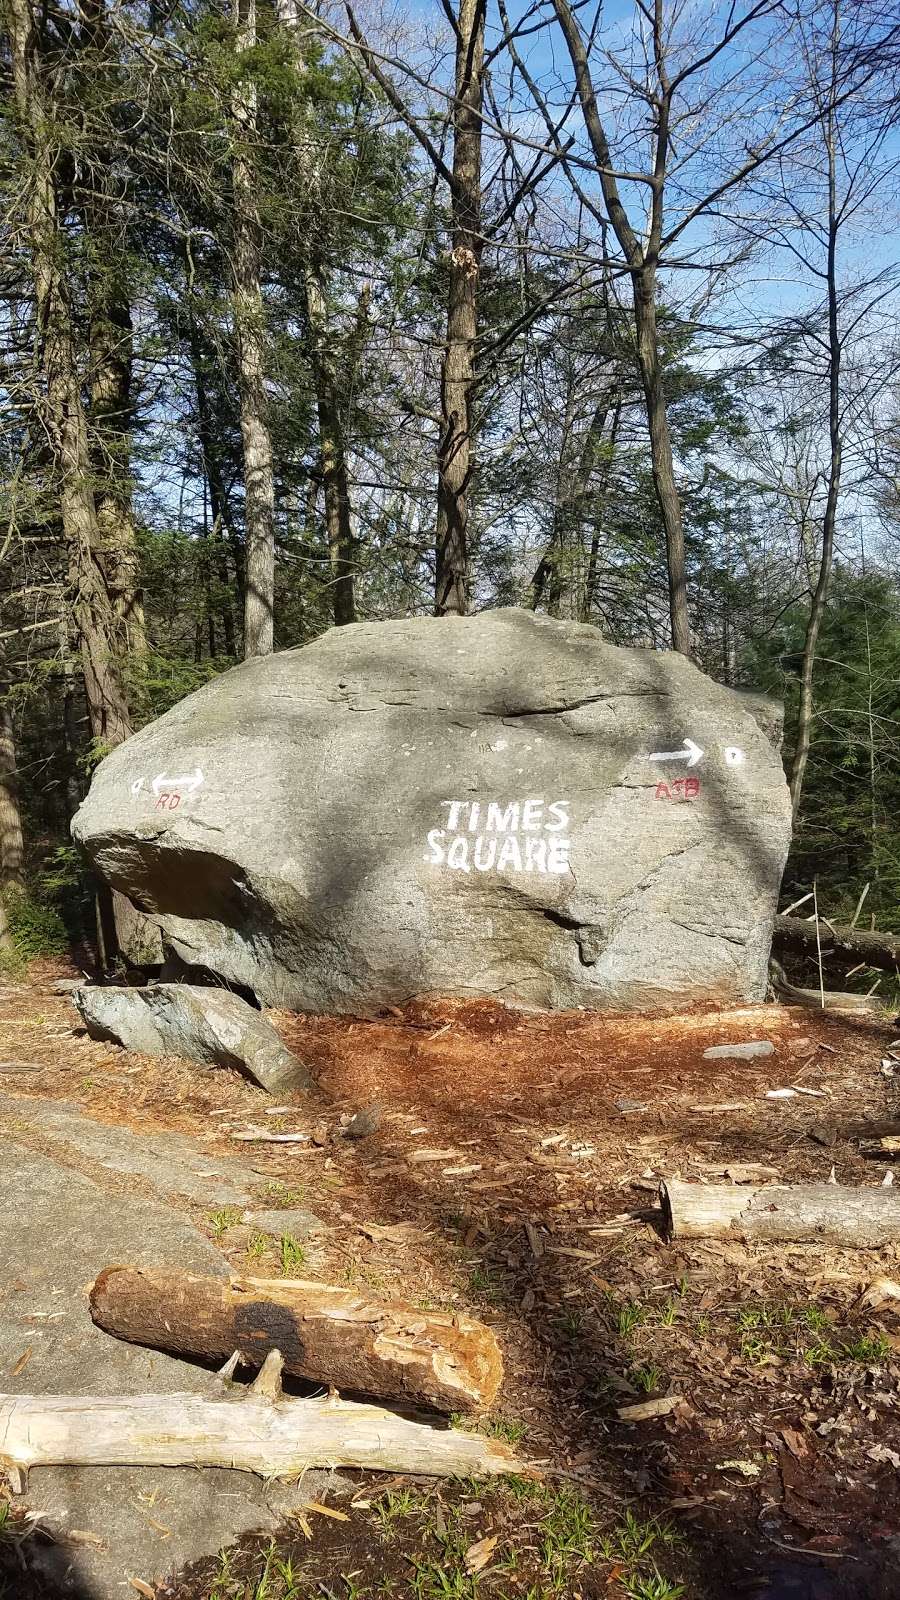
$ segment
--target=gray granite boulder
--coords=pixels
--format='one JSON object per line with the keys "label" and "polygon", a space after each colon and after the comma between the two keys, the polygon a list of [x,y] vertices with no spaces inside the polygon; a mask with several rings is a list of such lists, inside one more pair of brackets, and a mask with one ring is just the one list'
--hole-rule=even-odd
{"label": "gray granite boulder", "polygon": [[272,1025],[241,997],[223,989],[197,985],[162,983],[141,988],[85,985],[73,991],[72,999],[92,1038],[114,1041],[127,1049],[154,1056],[176,1055],[199,1062],[235,1068],[274,1094],[312,1088],[312,1080],[301,1062],[284,1046]]}
{"label": "gray granite boulder", "polygon": [[160,924],[165,945],[186,963],[250,988],[267,1003],[311,1010],[369,1012],[425,992],[490,997],[541,1006],[637,1008],[763,999],[774,908],[791,832],[791,806],[779,755],[780,711],[771,703],[720,687],[679,654],[614,648],[594,628],[509,609],[472,616],[359,624],[335,629],[303,648],[252,660],[215,679],[116,749],[100,766],[72,829],[98,870]]}

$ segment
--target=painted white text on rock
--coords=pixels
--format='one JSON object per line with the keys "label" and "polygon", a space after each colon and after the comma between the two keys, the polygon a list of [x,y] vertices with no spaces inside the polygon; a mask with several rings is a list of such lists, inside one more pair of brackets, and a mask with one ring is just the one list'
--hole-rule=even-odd
{"label": "painted white text on rock", "polygon": [[449,800],[440,803],[446,815],[441,826],[428,831],[425,863],[467,873],[476,872],[564,874],[569,871],[569,803],[565,801],[545,802],[542,798],[497,802]]}

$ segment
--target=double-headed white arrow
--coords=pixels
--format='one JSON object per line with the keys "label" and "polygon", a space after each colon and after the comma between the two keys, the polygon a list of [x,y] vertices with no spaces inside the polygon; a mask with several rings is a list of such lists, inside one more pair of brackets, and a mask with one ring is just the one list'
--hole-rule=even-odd
{"label": "double-headed white arrow", "polygon": [[648,755],[646,759],[653,761],[686,761],[687,767],[693,767],[700,761],[704,754],[703,750],[689,738],[684,738],[682,750],[667,752],[655,752]]}
{"label": "double-headed white arrow", "polygon": [[204,783],[204,775],[198,766],[193,773],[175,777],[167,777],[161,773],[152,780],[152,790],[155,797],[162,789],[171,790],[178,790],[185,789],[189,792],[192,792]]}

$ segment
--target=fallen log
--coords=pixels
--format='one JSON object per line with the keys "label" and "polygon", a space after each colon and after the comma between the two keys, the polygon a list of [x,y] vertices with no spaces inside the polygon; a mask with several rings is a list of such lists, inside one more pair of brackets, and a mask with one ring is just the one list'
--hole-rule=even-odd
{"label": "fallen log", "polygon": [[859,1145],[860,1154],[866,1157],[882,1158],[887,1157],[896,1157],[900,1152],[900,1135],[884,1135],[879,1137],[874,1137],[861,1139]]}
{"label": "fallen log", "polygon": [[0,1467],[10,1475],[16,1492],[23,1492],[28,1469],[42,1465],[167,1466],[229,1467],[270,1477],[298,1477],[309,1467],[347,1467],[417,1474],[465,1476],[527,1471],[505,1443],[474,1434],[410,1421],[379,1407],[346,1402],[333,1395],[309,1400],[290,1400],[281,1395],[281,1354],[272,1350],[252,1386],[231,1385],[230,1377],[241,1353],[236,1352],[218,1379],[219,1394],[209,1398],[195,1393],[125,1396],[0,1395]]}
{"label": "fallen log", "polygon": [[425,1311],[400,1301],[379,1301],[356,1290],[307,1281],[233,1278],[230,1282],[174,1271],[111,1265],[100,1273],[90,1293],[91,1316],[102,1329],[127,1341],[183,1354],[220,1360],[239,1347],[252,1365],[260,1365],[271,1349],[281,1350],[288,1373],[334,1385],[337,1389],[447,1412],[465,1413],[487,1409],[495,1397],[502,1377],[502,1356],[493,1332],[465,1314]]}
{"label": "fallen log", "polygon": [[[824,952],[840,951],[869,966],[890,971],[900,968],[900,935],[870,931],[830,923],[819,918],[819,936]],[[775,917],[773,938],[775,942],[790,949],[813,953],[817,951],[816,920],[780,915]]]}
{"label": "fallen log", "polygon": [[893,1188],[848,1188],[829,1183],[751,1187],[724,1185],[704,1185],[670,1180],[659,1187],[664,1227],[670,1238],[713,1237],[734,1234],[749,1240],[816,1241],[847,1247],[875,1247],[900,1239],[900,1192]]}
{"label": "fallen log", "polygon": [[772,957],[769,964],[769,981],[777,999],[786,1004],[798,1004],[817,1011],[825,1010],[836,1014],[868,1017],[876,1019],[884,1016],[885,1004],[872,995],[860,995],[852,992],[803,988],[789,982],[780,964]]}

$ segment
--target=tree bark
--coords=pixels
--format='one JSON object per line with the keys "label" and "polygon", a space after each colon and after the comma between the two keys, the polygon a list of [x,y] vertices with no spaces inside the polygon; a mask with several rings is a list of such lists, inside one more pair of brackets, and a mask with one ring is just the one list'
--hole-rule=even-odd
{"label": "tree bark", "polygon": [[309,261],[304,268],[305,297],[311,340],[319,425],[326,526],[331,574],[333,622],[339,626],[355,622],[354,567],[350,493],[347,473],[344,435],[335,369],[331,354],[324,277],[320,266]]}
{"label": "tree bark", "polygon": [[657,322],[655,274],[644,265],[632,275],[637,351],[649,427],[652,473],[665,531],[672,649],[688,656],[692,654],[687,599],[685,544],[681,501],[675,475],[664,383],[660,358]]}
{"label": "tree bark", "polygon": [[839,220],[836,184],[836,137],[834,108],[836,56],[833,52],[832,102],[829,107],[825,138],[828,167],[828,236],[826,262],[828,318],[829,401],[829,443],[830,453],[826,502],[823,515],[821,552],[817,582],[812,597],[804,640],[800,677],[800,694],[795,745],[789,780],[794,819],[798,815],[809,752],[814,711],[814,674],[818,640],[826,609],[832,569],[842,466],[842,439],[840,409],[840,385],[843,343],[840,336],[837,273],[837,255]]}
{"label": "tree bark", "polygon": [[[820,921],[820,937],[829,955],[834,951],[839,951],[869,966],[892,972],[900,968],[900,934],[878,933],[827,923]],[[816,922],[788,916],[776,916],[774,924],[774,938],[781,945],[811,954],[817,951]]]}
{"label": "tree bark", "polygon": [[8,895],[24,888],[24,841],[17,780],[17,761],[12,712],[8,700],[0,701],[0,948],[9,948],[12,943],[8,925]]}
{"label": "tree bark", "polygon": [[26,1473],[34,1466],[61,1465],[229,1467],[270,1478],[299,1477],[310,1467],[342,1467],[455,1477],[521,1472],[524,1465],[504,1442],[452,1429],[442,1430],[402,1418],[377,1406],[348,1403],[334,1396],[290,1401],[281,1395],[279,1358],[273,1353],[251,1387],[231,1386],[223,1397],[207,1397],[193,1393],[123,1397],[0,1395],[0,1456],[17,1492],[24,1492]]}
{"label": "tree bark", "polygon": [[671,1180],[661,1185],[660,1196],[664,1226],[669,1237],[678,1239],[734,1235],[748,1240],[809,1242],[856,1248],[878,1247],[900,1239],[900,1195],[893,1188],[851,1189],[828,1183],[787,1186],[702,1185]]}
{"label": "tree bark", "polygon": [[102,543],[93,488],[87,428],[74,349],[71,308],[63,261],[64,246],[55,183],[58,151],[51,134],[52,120],[45,95],[38,34],[30,0],[3,0],[11,47],[16,108],[31,164],[27,204],[40,357],[44,388],[44,423],[58,479],[61,519],[68,552],[69,585],[94,745],[109,749],[131,733],[131,720],[117,651],[118,619],[98,556]]}
{"label": "tree bark", "polygon": [[638,364],[644,392],[650,438],[653,477],[665,532],[672,641],[673,649],[691,656],[690,627],[687,600],[682,506],[675,476],[669,423],[659,347],[656,306],[657,277],[663,234],[664,195],[669,145],[669,125],[672,89],[666,62],[666,47],[658,3],[655,7],[652,37],[658,90],[652,98],[654,156],[652,171],[648,176],[651,215],[644,239],[632,227],[615,178],[615,165],[599,109],[584,39],[569,0],[552,0],[570,54],[579,100],[596,165],[606,214],[625,257],[631,277]]}
{"label": "tree bark", "polygon": [[214,547],[213,557],[221,588],[218,607],[222,623],[226,655],[237,656],[237,643],[234,608],[230,598],[231,581],[225,551],[222,546],[223,533],[231,552],[234,569],[234,580],[240,603],[244,600],[243,557],[232,516],[229,496],[223,472],[209,396],[203,346],[192,303],[194,288],[194,265],[188,256],[187,270],[188,312],[188,345],[195,388],[197,433],[208,492],[212,524],[210,539]]}
{"label": "tree bark", "polygon": [[464,614],[469,610],[471,584],[469,542],[470,489],[475,459],[474,395],[480,264],[482,252],[481,209],[482,112],[484,88],[485,0],[459,0],[453,114],[454,142],[451,193],[451,239],[446,336],[441,373],[441,420],[438,453],[435,614]]}
{"label": "tree bark", "polygon": [[[112,151],[99,150],[91,164],[82,209],[87,247],[88,285],[89,424],[96,508],[101,540],[99,555],[118,623],[120,655],[139,661],[146,652],[146,631],[136,528],[133,514],[131,464],[133,328],[127,270],[123,267],[125,231]],[[98,63],[109,55],[111,46],[104,0],[84,0],[84,41]]]}
{"label": "tree bark", "polygon": [[291,1374],[335,1384],[339,1388],[448,1412],[486,1409],[495,1397],[502,1375],[502,1358],[494,1335],[483,1325],[463,1315],[425,1312],[401,1302],[376,1301],[352,1290],[311,1282],[237,1278],[228,1283],[176,1271],[115,1266],[103,1270],[89,1296],[93,1320],[107,1331],[135,1343],[217,1359],[239,1347],[254,1365],[277,1346]]}
{"label": "tree bark", "polygon": [[[241,84],[233,96],[235,147],[232,165],[232,182],[235,228],[232,257],[234,315],[238,349],[239,385],[245,492],[245,582],[244,657],[271,653],[274,647],[275,498],[273,460],[265,379],[264,307],[261,289],[260,226],[252,153],[256,129],[256,91],[252,84]],[[256,42],[256,0],[234,0],[239,52],[250,50]]]}

